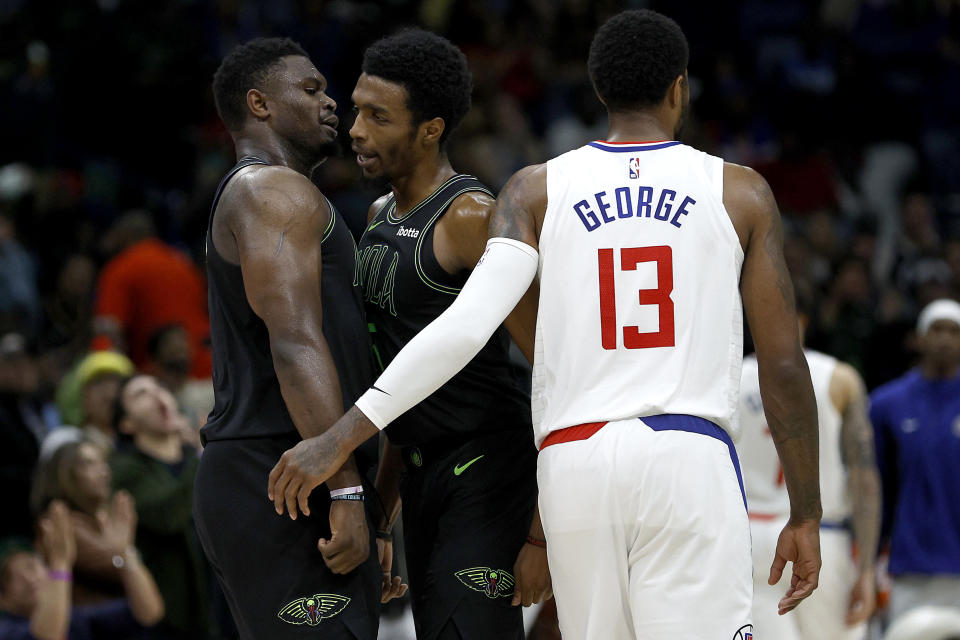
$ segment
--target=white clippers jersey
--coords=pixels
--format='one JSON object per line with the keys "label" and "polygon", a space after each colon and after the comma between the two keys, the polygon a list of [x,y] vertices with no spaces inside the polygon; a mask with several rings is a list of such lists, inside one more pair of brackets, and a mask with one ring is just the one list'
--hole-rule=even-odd
{"label": "white clippers jersey", "polygon": [[[768,427],[761,402],[757,362],[754,356],[748,356],[743,363],[739,417],[741,434],[736,446],[739,455],[745,491],[750,513],[789,517],[789,501],[778,456]],[[812,350],[804,350],[810,371],[818,409],[821,498],[824,522],[840,523],[849,517],[850,511],[845,468],[842,461],[840,440],[842,419],[829,394],[830,383],[837,364],[836,358]]]}
{"label": "white clippers jersey", "polygon": [[742,317],[739,282],[743,253],[735,230],[723,205],[723,161],[677,142],[617,143],[594,142],[547,162],[547,208],[539,240],[540,293],[533,378],[533,418],[537,445],[552,431],[579,424],[662,414],[689,414],[713,421],[736,437],[734,426],[742,357]]}

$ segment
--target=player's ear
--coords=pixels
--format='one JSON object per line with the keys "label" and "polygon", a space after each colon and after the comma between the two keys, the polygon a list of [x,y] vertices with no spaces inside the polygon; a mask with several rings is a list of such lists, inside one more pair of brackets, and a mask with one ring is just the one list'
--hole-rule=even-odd
{"label": "player's ear", "polygon": [[670,108],[682,108],[684,101],[687,81],[686,76],[686,72],[677,76],[671,85],[667,94]]}
{"label": "player's ear", "polygon": [[270,114],[265,95],[260,91],[256,89],[249,89],[246,95],[246,102],[248,109],[253,116],[259,120],[266,120]]}
{"label": "player's ear", "polygon": [[439,141],[445,129],[445,123],[442,118],[436,117],[421,124],[419,128],[420,130],[420,139],[424,145],[435,144],[439,144]]}

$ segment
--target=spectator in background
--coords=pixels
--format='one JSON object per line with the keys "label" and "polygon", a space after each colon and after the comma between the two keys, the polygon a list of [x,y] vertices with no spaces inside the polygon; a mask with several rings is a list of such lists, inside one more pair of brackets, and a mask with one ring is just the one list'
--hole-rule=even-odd
{"label": "spectator in background", "polygon": [[117,439],[117,433],[114,427],[113,412],[121,381],[134,372],[133,364],[124,354],[108,351],[92,352],[81,360],[72,372],[67,375],[61,383],[57,393],[57,403],[61,413],[61,421],[67,424],[81,426],[88,440],[100,447],[108,455],[114,451]]}
{"label": "spectator in background", "polygon": [[4,208],[0,212],[0,331],[18,330],[27,333],[33,338],[40,322],[40,299],[37,287],[36,267],[32,257],[17,239],[14,221],[11,213]]}
{"label": "spectator in background", "polygon": [[74,570],[73,599],[74,604],[98,604],[123,596],[123,568],[125,556],[131,553],[136,525],[136,516],[131,496],[123,491],[112,495],[110,470],[105,454],[101,448],[77,434],[59,439],[59,446],[45,448],[34,481],[32,502],[35,513],[41,513],[55,500],[64,502],[68,507],[76,542],[77,554]]}
{"label": "spectator in background", "polygon": [[205,282],[200,271],[188,257],[157,239],[150,215],[143,211],[134,211],[123,216],[111,227],[103,241],[104,251],[113,256],[105,265],[98,279],[94,326],[96,336],[93,346],[98,349],[116,348],[127,352],[136,366],[143,370],[148,364],[148,343],[150,336],[163,326],[175,323],[181,324],[190,335],[191,348],[194,355],[191,374],[199,378],[209,378],[211,374],[211,360],[209,344],[209,325]]}
{"label": "spectator in background", "polygon": [[16,332],[0,336],[0,488],[0,509],[5,521],[3,527],[4,535],[19,535],[28,536],[32,534],[30,506],[30,479],[39,454],[40,444],[49,431],[36,398],[39,382],[39,372],[35,361],[28,351],[25,338]]}
{"label": "spectator in background", "polygon": [[132,439],[132,446],[122,447],[112,459],[115,486],[129,491],[136,499],[140,525],[138,539],[145,563],[153,571],[167,607],[164,628],[171,638],[207,638],[210,578],[205,558],[195,533],[192,515],[192,496],[198,462],[197,449],[184,444],[183,432],[192,430],[177,409],[174,397],[150,375],[134,375],[121,385],[114,414],[116,427],[121,434]]}
{"label": "spectator in background", "polygon": [[[174,324],[161,327],[150,337],[149,344],[150,369],[159,383],[173,393],[179,409],[187,418],[190,425],[195,431],[204,425],[208,416],[214,405],[214,392],[212,379],[197,379],[190,376],[192,355],[188,334],[181,325]],[[199,444],[198,437],[195,444]]]}
{"label": "spectator in background", "polygon": [[123,563],[118,569],[123,586],[123,597],[99,605],[74,606],[70,589],[71,574],[77,552],[72,523],[66,505],[56,500],[39,522],[41,556],[34,552],[28,541],[15,538],[0,539],[0,638],[10,640],[125,640],[157,622],[163,616],[163,603],[152,577],[140,562],[131,546],[133,527],[126,527],[126,533],[116,540],[117,545],[130,550],[119,557]]}
{"label": "spectator in background", "polygon": [[951,300],[936,300],[923,309],[917,324],[921,359],[919,367],[874,391],[870,413],[875,429],[877,457],[884,488],[884,532],[890,539],[889,571],[893,578],[891,598],[891,621],[921,604],[960,607],[960,486],[956,470],[960,454],[960,304]]}

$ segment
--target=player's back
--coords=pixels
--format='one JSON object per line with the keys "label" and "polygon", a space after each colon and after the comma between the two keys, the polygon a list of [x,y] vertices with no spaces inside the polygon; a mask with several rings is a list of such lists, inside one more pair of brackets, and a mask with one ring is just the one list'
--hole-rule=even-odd
{"label": "player's back", "polygon": [[699,416],[733,431],[742,356],[742,310],[738,284],[744,251],[723,203],[723,161],[677,142],[617,143],[595,142],[547,162],[547,208],[539,240],[540,262],[540,296],[533,387],[534,420],[538,444],[551,431],[577,424],[667,413]]}

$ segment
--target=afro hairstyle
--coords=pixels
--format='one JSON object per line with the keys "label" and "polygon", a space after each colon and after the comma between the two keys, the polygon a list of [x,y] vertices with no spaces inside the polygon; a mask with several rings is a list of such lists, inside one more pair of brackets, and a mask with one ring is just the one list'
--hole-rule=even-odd
{"label": "afro hairstyle", "polygon": [[443,119],[445,127],[439,143],[443,145],[452,131],[457,127],[471,106],[472,77],[464,54],[444,37],[419,29],[408,29],[375,42],[365,52],[362,67],[364,73],[403,86],[407,93],[407,106],[416,125],[436,117]]}
{"label": "afro hairstyle", "polygon": [[591,44],[588,59],[589,75],[596,91],[610,111],[629,111],[647,108],[660,104],[666,96],[667,90],[678,76],[685,73],[689,57],[688,43],[678,24],[669,18],[650,9],[624,11],[611,17],[597,31]]}
{"label": "afro hairstyle", "polygon": [[213,77],[213,92],[218,113],[228,130],[236,131],[242,128],[247,115],[246,94],[252,88],[262,88],[281,58],[287,56],[310,57],[299,44],[288,38],[256,38],[234,48],[223,60]]}

